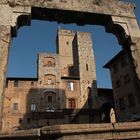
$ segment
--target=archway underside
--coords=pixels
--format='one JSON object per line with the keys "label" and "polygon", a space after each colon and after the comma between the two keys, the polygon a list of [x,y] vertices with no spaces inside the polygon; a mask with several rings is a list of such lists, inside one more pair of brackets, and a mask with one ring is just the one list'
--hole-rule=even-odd
{"label": "archway underside", "polygon": [[106,32],[113,33],[117,37],[119,44],[121,44],[125,42],[129,43],[129,47],[131,44],[130,37],[126,34],[125,29],[119,25],[117,25],[114,23],[113,23],[111,15],[100,14],[94,13],[81,12],[71,11],[62,10],[54,9],[40,8],[36,7],[32,7],[31,13],[31,17],[29,13],[29,15],[20,15],[17,20],[17,25],[13,27],[12,28],[12,32],[13,36],[16,36],[17,34],[17,29],[22,26],[26,25],[30,25],[31,21],[30,21],[31,19],[44,20],[51,21],[49,22],[55,21],[59,23],[69,24],[74,23],[75,23],[78,25],[82,26],[87,24],[92,25],[100,25],[105,27],[106,31]]}

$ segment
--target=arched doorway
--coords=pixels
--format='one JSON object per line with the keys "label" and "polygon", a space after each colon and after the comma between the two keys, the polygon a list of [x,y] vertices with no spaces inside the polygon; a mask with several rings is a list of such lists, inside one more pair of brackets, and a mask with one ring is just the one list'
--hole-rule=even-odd
{"label": "arched doorway", "polygon": [[113,109],[113,105],[112,107],[111,103],[104,103],[101,107],[101,122],[104,123],[110,123],[111,122],[111,118],[110,113],[111,109]]}
{"label": "arched doorway", "polygon": [[44,93],[44,101],[45,111],[48,112],[54,112],[56,108],[56,93],[55,93],[51,91],[48,91]]}

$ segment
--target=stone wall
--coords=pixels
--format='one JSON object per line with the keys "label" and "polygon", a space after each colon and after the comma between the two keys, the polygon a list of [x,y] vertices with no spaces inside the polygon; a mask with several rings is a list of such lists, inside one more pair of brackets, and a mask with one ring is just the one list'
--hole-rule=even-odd
{"label": "stone wall", "polygon": [[[97,91],[96,74],[96,69],[95,60],[92,42],[91,37],[89,33],[86,33],[78,32],[76,38],[77,42],[77,46],[74,47],[77,47],[78,58],[79,66],[79,73],[80,81],[81,101],[81,105],[86,107],[89,105],[87,104],[84,105],[85,101],[88,100],[89,93],[87,92],[91,92],[93,97],[91,98],[93,99],[92,102],[93,103],[92,107],[94,108],[98,108],[98,102]],[[89,87],[91,91],[88,91],[88,89]]]}
{"label": "stone wall", "polygon": [[[5,88],[5,92],[3,110],[3,125],[2,127],[4,131],[14,131],[12,130],[20,129],[26,127],[26,128],[30,125],[31,125],[28,121],[28,119],[31,119],[30,112],[31,114],[31,105],[32,103],[36,104],[36,110],[38,110],[39,103],[39,99],[40,97],[38,93],[38,84],[36,79],[15,79],[10,78],[12,79],[7,79],[7,88]],[[33,82],[35,83],[32,83]]]}
{"label": "stone wall", "polygon": [[8,4],[12,6],[15,6],[20,5],[18,6],[36,7],[49,8],[54,9],[52,8],[66,10],[79,11],[93,13],[98,13],[112,15],[112,14],[115,15],[123,16],[132,17],[134,16],[133,9],[135,5],[129,3],[116,0],[107,0],[109,1],[103,0],[68,0],[40,0],[25,0],[27,1],[21,0],[1,0],[0,3],[1,4]]}
{"label": "stone wall", "polygon": [[69,139],[76,140],[86,140],[84,139],[91,140],[112,140],[116,139],[121,140],[128,139],[126,140],[138,139],[136,140],[140,139],[140,122],[134,122],[132,123],[127,123],[103,124],[79,124],[59,125],[49,126],[37,129],[23,130],[17,131],[10,133],[1,133],[0,136],[0,140],[8,140],[25,139],[34,140],[38,139],[43,140],[71,140]]}

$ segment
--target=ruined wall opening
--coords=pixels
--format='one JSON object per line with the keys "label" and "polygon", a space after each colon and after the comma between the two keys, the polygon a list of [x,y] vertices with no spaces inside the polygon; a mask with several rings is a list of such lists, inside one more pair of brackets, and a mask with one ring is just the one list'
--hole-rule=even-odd
{"label": "ruined wall opening", "polygon": [[[139,85],[140,71],[139,58],[140,52],[139,54],[140,41],[139,43],[140,35],[139,28],[136,21],[134,13],[134,4],[124,3],[122,1],[114,0],[108,0],[109,2],[104,1],[106,0],[88,0],[90,1],[79,0],[75,1],[71,0],[69,1],[65,0],[61,0],[53,1],[55,0],[32,1],[28,0],[24,1],[20,1],[16,0],[12,1],[8,0],[4,0],[0,2],[0,11],[2,11],[1,25],[0,27],[1,31],[0,38],[2,56],[0,60],[1,62],[1,68],[0,70],[1,74],[0,83],[1,81],[0,88],[0,118],[1,122],[2,121],[3,101],[4,91],[5,75],[7,68],[7,63],[8,59],[7,59],[9,52],[9,48],[11,41],[11,36],[13,37],[17,35],[17,31],[19,27],[30,24],[30,19],[33,19],[49,21],[55,21],[60,24],[71,24],[75,23],[75,24],[84,26],[84,25],[88,26],[92,25],[100,25],[104,26],[106,31],[114,34],[117,38],[119,43],[125,51],[129,57],[129,65],[133,75],[133,83],[136,90],[136,99],[138,96],[140,101],[139,89],[140,89]],[[104,41],[102,39],[102,34],[100,37],[100,41]],[[129,81],[126,75],[126,83]],[[11,26],[12,28],[12,36],[11,33]],[[139,108],[139,103],[137,100],[137,102]],[[27,55],[24,52],[23,55]],[[27,122],[30,122],[29,118]],[[120,85],[118,81],[118,86]],[[67,45],[69,44],[67,41]],[[136,51],[136,55],[134,51]],[[64,28],[64,26],[61,27]],[[51,98],[48,99],[51,100]],[[93,41],[94,43],[94,38]],[[85,51],[80,51],[83,52]],[[88,67],[87,70],[88,72]]]}
{"label": "ruined wall opening", "polygon": [[[56,49],[55,40],[56,36],[57,24],[56,22],[49,24],[49,22],[45,21],[40,21],[32,20],[31,22],[31,26],[24,26],[20,28],[19,27],[18,33],[16,38],[13,38],[11,50],[10,48],[10,54],[8,67],[8,71],[7,76],[10,77],[37,77],[37,62],[38,54],[39,52],[56,53]],[[55,65],[54,62],[53,65]]]}
{"label": "ruined wall opening", "polygon": [[[22,76],[30,77],[36,77],[37,69],[37,54],[39,51],[44,52],[56,53],[56,38],[57,30],[60,29],[73,30],[75,31],[88,32],[91,34],[93,43],[94,55],[95,53],[96,67],[97,79],[98,87],[103,87],[110,88],[112,87],[110,77],[109,71],[108,70],[103,68],[103,67],[107,61],[108,61],[116,54],[122,49],[118,44],[117,39],[114,35],[106,33],[105,28],[101,26],[91,25],[85,25],[81,26],[74,24],[66,24],[54,22],[45,21],[41,20],[32,20],[31,25],[32,26],[27,27],[25,26],[20,28],[18,31],[17,37],[13,39],[12,47],[11,49],[9,61],[9,65],[7,77],[24,77]],[[110,52],[109,54],[104,52]]]}

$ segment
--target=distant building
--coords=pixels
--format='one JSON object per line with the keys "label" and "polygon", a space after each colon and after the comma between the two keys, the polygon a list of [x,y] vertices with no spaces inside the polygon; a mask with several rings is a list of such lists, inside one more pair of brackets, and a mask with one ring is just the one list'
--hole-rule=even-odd
{"label": "distant building", "polygon": [[108,68],[110,71],[112,83],[113,89],[113,93],[115,104],[116,113],[117,117],[117,121],[135,121],[140,119],[140,103],[138,98],[137,98],[139,93],[136,86],[134,82],[135,76],[129,64],[129,60],[125,52],[123,51],[121,51],[107,63],[104,67],[104,68]]}
{"label": "distant building", "polygon": [[[57,47],[57,54],[45,53],[38,53],[38,61],[37,78],[13,78],[8,77],[6,83],[4,98],[3,115],[2,124],[3,131],[12,131],[18,129],[27,129],[40,127],[48,125],[60,124],[75,123],[89,123],[110,122],[109,114],[112,107],[114,107],[112,89],[103,89],[101,88],[97,89],[96,80],[95,62],[92,43],[91,37],[89,33],[81,32],[75,32],[71,30],[64,30],[60,29],[62,30],[58,30],[56,41]],[[105,112],[105,116],[104,120],[101,120],[101,115]]]}
{"label": "distant building", "polygon": [[[81,32],[76,32],[69,30],[64,30],[60,29],[62,30],[58,30],[56,42],[57,46],[57,54],[43,53],[39,53],[38,58],[38,78],[7,78],[5,92],[4,96],[3,117],[3,130],[5,131],[19,129],[23,129],[39,127],[47,125],[57,124],[72,123],[79,123],[98,122],[100,121],[98,107],[99,109],[99,104],[97,91],[96,78],[94,55],[92,47],[92,42],[91,37],[89,33]],[[93,117],[93,113],[97,113],[95,117]]]}

